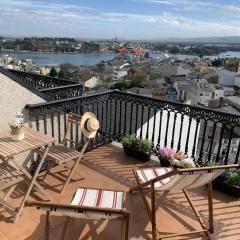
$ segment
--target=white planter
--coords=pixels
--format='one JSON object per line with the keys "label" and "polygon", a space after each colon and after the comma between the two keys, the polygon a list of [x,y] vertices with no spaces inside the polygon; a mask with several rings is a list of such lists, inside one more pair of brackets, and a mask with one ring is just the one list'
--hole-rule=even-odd
{"label": "white planter", "polygon": [[22,128],[13,128],[15,129],[11,129],[11,139],[14,141],[20,141],[24,139],[24,132]]}

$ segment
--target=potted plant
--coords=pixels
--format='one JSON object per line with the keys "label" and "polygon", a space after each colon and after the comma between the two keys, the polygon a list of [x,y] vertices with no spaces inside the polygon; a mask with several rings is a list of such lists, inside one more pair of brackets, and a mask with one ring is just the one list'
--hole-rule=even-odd
{"label": "potted plant", "polygon": [[136,135],[132,134],[126,134],[122,139],[122,143],[124,150],[125,154],[126,154],[139,159],[143,161],[149,161],[151,156],[151,152],[153,144],[152,141],[151,141],[147,139],[141,139],[136,137]]}
{"label": "potted plant", "polygon": [[221,175],[216,179],[213,182],[213,188],[217,190],[238,198],[240,197],[240,171],[234,171],[230,172],[226,172]]}
{"label": "potted plant", "polygon": [[176,153],[173,149],[166,147],[162,147],[164,148],[160,148],[157,152],[158,157],[160,162],[160,165],[163,167],[168,167],[172,166],[170,162],[171,157]]}
{"label": "potted plant", "polygon": [[23,121],[23,115],[21,114],[16,114],[16,115],[10,123],[9,121],[9,125],[11,130],[10,132],[11,138],[13,141],[20,141],[24,139]]}

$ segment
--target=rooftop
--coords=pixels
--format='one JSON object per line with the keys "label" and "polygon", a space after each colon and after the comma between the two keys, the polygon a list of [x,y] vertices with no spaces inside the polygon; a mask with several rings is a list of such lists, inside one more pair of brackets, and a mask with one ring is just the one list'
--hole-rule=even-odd
{"label": "rooftop", "polygon": [[[128,191],[129,187],[134,186],[135,182],[132,173],[133,168],[147,166],[141,162],[125,155],[122,149],[116,146],[110,145],[105,145],[87,153],[78,168],[78,173],[85,179],[80,181],[78,176],[75,176],[74,181],[69,184],[65,193],[61,196],[58,192],[61,186],[61,176],[64,172],[63,168],[59,167],[53,168],[51,172],[47,177],[42,185],[53,197],[58,202],[68,204],[71,200],[74,193],[79,186],[86,187],[96,187],[108,186],[109,189],[123,190]],[[176,192],[171,192],[165,196],[161,194],[157,195],[157,225],[162,234],[175,233],[179,231],[186,230],[201,229],[195,218],[182,192]],[[3,240],[23,239],[28,240],[44,240],[44,232],[45,216],[43,212],[34,208],[25,208],[22,216],[16,224],[8,223],[8,215],[1,208],[0,235],[0,239]],[[214,191],[214,210],[215,238],[219,240],[239,240],[240,228],[239,216],[240,218],[239,207],[240,201],[216,191]],[[86,240],[90,240],[117,239],[117,234],[120,230],[119,224],[118,220],[98,221],[94,220],[74,219],[71,223],[67,232],[69,239],[73,240],[77,239]],[[126,207],[130,212],[130,228],[129,233],[130,239],[134,237],[139,240],[147,240],[151,239],[151,225],[148,219],[140,194],[136,193],[132,195],[127,194],[126,203]],[[189,192],[192,198],[206,224],[207,224],[207,192],[205,188],[201,188],[196,191]],[[51,239],[59,239],[65,218],[57,213],[51,216]],[[22,195],[21,188],[25,186],[19,186],[12,202],[16,203],[21,199]],[[191,235],[189,237],[179,238],[172,239],[187,239],[198,240],[207,238]],[[39,200],[38,195],[32,194],[33,200]],[[149,166],[154,163],[148,163]]]}

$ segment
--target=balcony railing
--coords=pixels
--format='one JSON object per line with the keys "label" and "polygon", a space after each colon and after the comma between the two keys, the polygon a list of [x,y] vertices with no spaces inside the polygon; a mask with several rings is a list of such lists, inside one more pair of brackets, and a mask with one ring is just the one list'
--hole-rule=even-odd
{"label": "balcony railing", "polygon": [[68,80],[59,78],[55,78],[37,74],[26,72],[1,68],[0,67],[0,72],[1,72],[12,79],[14,79],[21,84],[22,84],[27,88],[36,93],[37,93],[41,92],[44,99],[48,100],[48,101],[64,99],[82,96],[83,92],[83,84]]}
{"label": "balcony railing", "polygon": [[[33,105],[26,105],[32,127],[51,135],[60,141],[66,130],[66,113],[73,112],[81,114],[87,111],[93,111],[99,119],[101,128],[98,135],[93,143],[93,147],[114,140],[118,142],[125,133],[133,133],[142,138],[146,138],[154,142],[154,150],[166,146],[173,148],[176,150],[182,150],[201,164],[213,160],[218,160],[223,159],[225,163],[232,162],[239,163],[240,141],[240,116],[200,107],[195,107],[188,105],[173,102],[163,101],[158,99],[132,94],[122,92],[114,90],[103,93],[63,100]],[[71,137],[77,140],[81,139],[80,129],[72,129],[71,133]]]}
{"label": "balcony railing", "polygon": [[76,83],[76,82],[64,79],[58,78],[49,77],[44,75],[37,74],[15,70],[8,70],[22,80],[24,83],[35,88],[36,89],[41,89],[57,87],[62,86],[71,85]]}
{"label": "balcony railing", "polygon": [[72,84],[70,85],[62,86],[58,87],[48,88],[40,89],[39,91],[52,97],[54,99],[52,100],[57,100],[70,98],[82,96],[83,92],[83,85],[81,84]]}

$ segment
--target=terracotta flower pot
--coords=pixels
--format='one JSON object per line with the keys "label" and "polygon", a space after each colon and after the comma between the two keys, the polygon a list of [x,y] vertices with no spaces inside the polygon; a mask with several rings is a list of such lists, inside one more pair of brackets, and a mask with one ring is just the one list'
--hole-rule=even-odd
{"label": "terracotta flower pot", "polygon": [[15,127],[17,128],[11,128],[11,133],[10,131],[11,137],[11,139],[14,141],[20,141],[24,139],[24,131],[22,127],[21,128]]}

